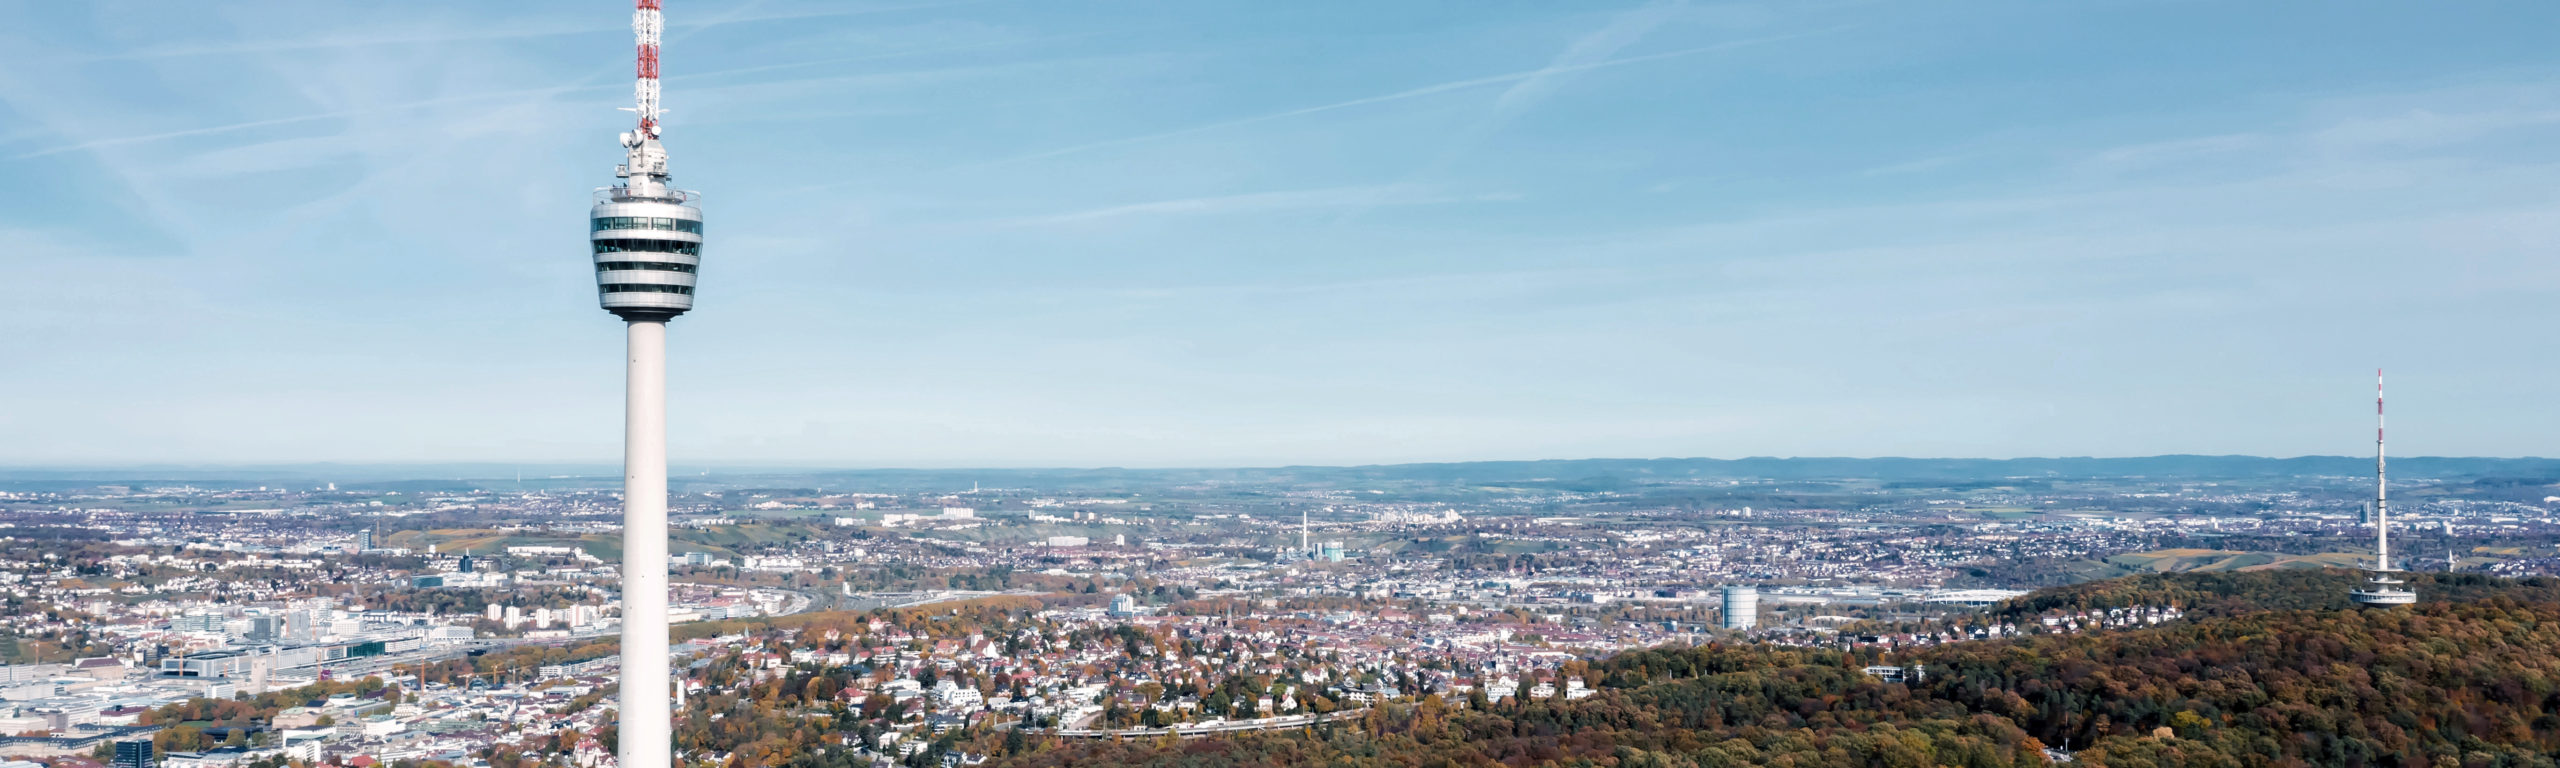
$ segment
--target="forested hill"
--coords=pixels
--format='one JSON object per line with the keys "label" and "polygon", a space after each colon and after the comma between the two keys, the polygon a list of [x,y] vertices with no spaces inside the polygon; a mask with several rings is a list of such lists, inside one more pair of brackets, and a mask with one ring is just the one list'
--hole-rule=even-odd
{"label": "forested hill", "polygon": [[[2008,620],[2022,620],[2053,612],[2072,612],[2175,604],[2193,617],[2219,617],[2278,610],[2345,610],[2353,607],[2347,594],[2368,576],[2365,572],[2330,569],[2284,569],[2249,572],[2149,574],[2049,588],[2002,603],[1991,612]],[[2477,574],[2410,573],[2401,575],[2411,580],[2432,604],[2472,602],[2499,597],[2528,602],[2560,604],[2560,579],[2540,578],[2513,580]]]}
{"label": "forested hill", "polygon": [[[1040,746],[998,758],[1009,766],[1130,765],[1189,766],[1313,765],[1914,766],[2045,765],[2044,746],[2070,745],[2080,766],[2555,766],[2560,749],[2560,581],[2412,576],[2426,602],[2413,608],[2360,611],[2302,589],[2343,591],[2356,574],[2267,572],[2150,576],[2047,590],[2000,610],[2029,613],[2049,608],[2176,604],[2192,607],[2186,619],[2140,629],[1958,643],[1893,654],[1725,645],[1630,652],[1592,666],[1601,694],[1581,701],[1461,708],[1430,699],[1383,708],[1356,725],[1309,733],[1271,733],[1199,740]],[[1860,671],[1871,663],[1922,666],[1927,679],[1909,685],[1880,682]]]}

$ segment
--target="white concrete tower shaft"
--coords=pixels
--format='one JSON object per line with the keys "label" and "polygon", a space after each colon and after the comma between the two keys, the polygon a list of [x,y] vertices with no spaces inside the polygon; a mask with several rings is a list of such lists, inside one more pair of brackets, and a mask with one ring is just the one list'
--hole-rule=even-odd
{"label": "white concrete tower shaft", "polygon": [[667,485],[665,388],[666,320],[634,319],[627,323],[626,439],[622,573],[623,624],[621,638],[621,664],[619,765],[634,768],[671,766],[671,686],[674,682],[669,658]]}

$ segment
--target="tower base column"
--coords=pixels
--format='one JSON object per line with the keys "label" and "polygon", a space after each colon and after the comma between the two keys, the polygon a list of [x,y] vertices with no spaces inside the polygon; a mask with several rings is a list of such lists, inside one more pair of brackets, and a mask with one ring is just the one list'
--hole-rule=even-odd
{"label": "tower base column", "polygon": [[619,765],[623,768],[668,768],[672,763],[671,667],[669,658],[667,482],[665,408],[665,320],[633,320],[628,323],[625,474],[622,569],[621,688],[619,694]]}

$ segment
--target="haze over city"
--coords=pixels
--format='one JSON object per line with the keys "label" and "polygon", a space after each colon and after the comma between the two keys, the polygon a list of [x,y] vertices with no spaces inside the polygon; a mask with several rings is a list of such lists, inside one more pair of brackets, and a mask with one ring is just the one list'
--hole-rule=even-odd
{"label": "haze over city", "polygon": [[[719,264],[670,348],[675,461],[846,466],[1207,466],[1620,456],[2357,454],[2368,371],[2391,369],[2406,455],[2548,456],[2560,415],[2543,406],[2555,366],[2554,171],[2560,127],[2549,5],[2285,5],[1220,3],[1110,6],[704,2],[669,20],[667,120],[683,186],[708,190]],[[3,306],[0,464],[612,461],[617,403],[613,328],[587,306],[577,190],[599,186],[597,142],[626,122],[629,30],[588,3],[11,3],[0,46],[0,229],[18,292]]]}

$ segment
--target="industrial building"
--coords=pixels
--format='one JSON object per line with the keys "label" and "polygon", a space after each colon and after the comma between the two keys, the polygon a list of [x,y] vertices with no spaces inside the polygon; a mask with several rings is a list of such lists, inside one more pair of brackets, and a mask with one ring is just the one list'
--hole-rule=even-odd
{"label": "industrial building", "polygon": [[1757,586],[1745,585],[1728,585],[1722,589],[1722,618],[1721,627],[1728,630],[1749,630],[1756,627],[1758,616],[1759,592]]}

